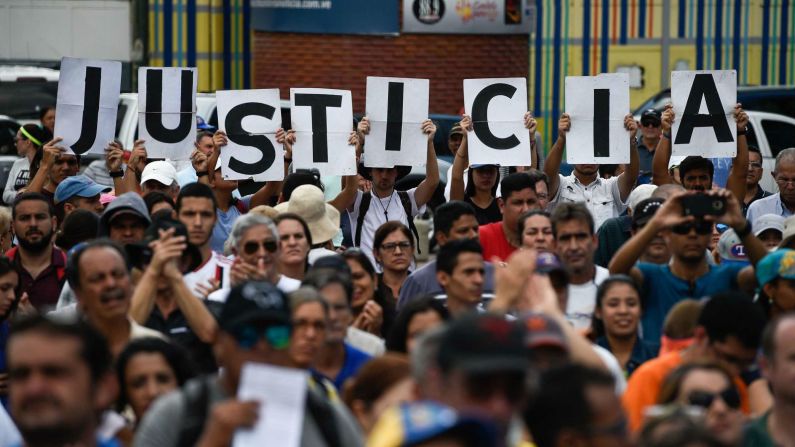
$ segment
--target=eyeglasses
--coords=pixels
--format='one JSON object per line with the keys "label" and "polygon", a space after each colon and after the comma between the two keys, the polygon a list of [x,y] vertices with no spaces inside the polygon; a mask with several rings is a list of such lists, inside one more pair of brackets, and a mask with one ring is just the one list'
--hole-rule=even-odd
{"label": "eyeglasses", "polygon": [[762,163],[758,162],[749,162],[749,168],[754,169],[761,169],[762,167]]}
{"label": "eyeglasses", "polygon": [[395,242],[382,244],[380,248],[386,251],[393,252],[399,247],[402,251],[406,251],[412,247],[411,242],[407,241],[403,241],[399,242]]}
{"label": "eyeglasses", "polygon": [[660,123],[652,122],[647,122],[643,123],[642,121],[641,126],[644,127],[651,127],[655,128],[660,127]]}
{"label": "eyeglasses", "polygon": [[741,403],[739,394],[735,388],[730,387],[718,393],[712,393],[704,391],[693,391],[688,396],[688,402],[692,405],[706,409],[710,408],[716,398],[720,397],[727,406],[733,409],[738,409]]}
{"label": "eyeglasses", "polygon": [[270,253],[274,253],[278,250],[277,241],[270,239],[261,242],[253,241],[246,242],[243,247],[243,251],[248,255],[252,255],[258,252],[259,248],[262,247]]}
{"label": "eyeglasses", "polygon": [[263,328],[259,328],[252,326],[244,326],[235,331],[233,335],[240,348],[248,350],[252,349],[261,339],[265,339],[269,345],[275,349],[282,350],[287,348],[290,340],[291,330],[290,326],[277,325],[279,326],[270,326]]}
{"label": "eyeglasses", "polygon": [[795,186],[795,179],[790,179],[781,177],[777,177],[775,180],[779,187],[792,186],[790,185]]}
{"label": "eyeglasses", "polygon": [[676,225],[670,230],[675,233],[681,235],[686,235],[695,229],[696,233],[702,235],[712,234],[712,225],[710,222],[702,221],[696,222],[690,222],[682,224]]}

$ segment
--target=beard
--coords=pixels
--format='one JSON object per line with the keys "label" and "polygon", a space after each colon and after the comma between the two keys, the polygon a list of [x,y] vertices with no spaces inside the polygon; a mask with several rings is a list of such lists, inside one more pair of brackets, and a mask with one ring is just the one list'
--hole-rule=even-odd
{"label": "beard", "polygon": [[50,246],[52,241],[53,235],[53,230],[49,228],[49,231],[42,233],[41,239],[37,241],[32,241],[26,238],[28,235],[27,233],[25,237],[18,236],[18,241],[20,246],[26,251],[30,252],[34,254],[40,254]]}

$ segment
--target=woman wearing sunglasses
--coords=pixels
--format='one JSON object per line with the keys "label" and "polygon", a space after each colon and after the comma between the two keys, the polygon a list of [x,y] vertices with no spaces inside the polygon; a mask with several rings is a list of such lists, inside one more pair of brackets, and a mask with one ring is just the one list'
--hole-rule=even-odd
{"label": "woman wearing sunglasses", "polygon": [[659,400],[659,404],[677,404],[693,407],[703,412],[705,426],[717,439],[727,446],[738,446],[742,439],[745,418],[740,405],[740,396],[734,384],[730,373],[720,364],[713,362],[697,362],[681,366],[669,374],[662,386]]}

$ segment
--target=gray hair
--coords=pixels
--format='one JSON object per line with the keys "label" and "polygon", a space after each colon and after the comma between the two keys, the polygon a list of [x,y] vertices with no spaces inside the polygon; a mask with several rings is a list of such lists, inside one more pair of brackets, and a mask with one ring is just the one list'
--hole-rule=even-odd
{"label": "gray hair", "polygon": [[779,170],[780,163],[784,162],[788,162],[795,163],[795,147],[783,149],[776,155],[775,162],[775,171]]}
{"label": "gray hair", "polygon": [[262,215],[249,213],[238,217],[231,230],[227,240],[231,247],[236,248],[240,242],[245,232],[254,227],[259,226],[266,226],[277,241],[278,241],[279,237],[278,231],[276,226],[272,220]]}
{"label": "gray hair", "polygon": [[329,305],[315,288],[310,286],[302,286],[288,294],[291,311],[294,312],[303,305],[313,303],[320,303],[324,311],[324,315],[328,318],[329,310]]}
{"label": "gray hair", "polygon": [[421,335],[418,339],[410,355],[412,376],[418,384],[426,383],[429,371],[433,369],[439,369],[438,360],[438,353],[443,336],[446,334],[447,328],[446,324],[429,330]]}

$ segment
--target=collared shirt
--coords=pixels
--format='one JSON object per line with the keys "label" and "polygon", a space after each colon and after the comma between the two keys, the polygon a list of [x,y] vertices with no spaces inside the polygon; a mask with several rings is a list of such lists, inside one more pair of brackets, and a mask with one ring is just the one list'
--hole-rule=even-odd
{"label": "collared shirt", "polygon": [[764,198],[755,201],[749,206],[746,214],[746,218],[749,222],[753,222],[760,216],[767,214],[775,214],[786,218],[793,214],[782,202],[780,198],[780,194],[776,193]]}
{"label": "collared shirt", "polygon": [[[156,304],[144,325],[146,327],[158,331],[164,334],[171,340],[185,349],[193,361],[198,365],[200,370],[205,373],[217,373],[217,368],[211,345],[202,341],[191,329],[186,318],[178,306],[165,318]],[[220,314],[222,304],[214,301],[203,301],[210,312],[217,318]]]}
{"label": "collared shirt", "polygon": [[744,203],[745,202],[741,203],[741,207],[743,215],[747,215],[748,210],[751,204],[752,204],[758,200],[768,197],[773,194],[764,190],[758,185],[756,193],[748,204]]}
{"label": "collared shirt", "polygon": [[[637,336],[629,359],[625,365],[621,365],[625,373],[627,378],[633,373],[635,369],[645,362],[649,360],[657,357],[659,350],[659,345],[647,342],[638,337]],[[612,353],[612,349],[606,336],[602,336],[596,340],[596,344],[608,350]]]}
{"label": "collared shirt", "polygon": [[639,159],[639,169],[638,184],[644,184],[651,183],[651,179],[653,160],[656,147],[654,148],[649,148],[644,145],[642,137],[637,137],[637,148]]}
{"label": "collared shirt", "polygon": [[[31,304],[42,314],[49,310],[55,308],[59,298],[61,290],[65,282],[65,265],[66,257],[63,251],[53,247],[51,263],[34,279],[27,270],[22,266],[20,253],[18,248],[10,250],[6,255],[12,258],[13,264],[15,269],[19,275],[19,284],[16,291],[18,297],[27,292]],[[13,250],[13,257],[10,254]]]}
{"label": "collared shirt", "polygon": [[479,226],[479,238],[483,251],[483,259],[491,259],[496,256],[504,262],[517,248],[509,243],[505,234],[502,221]]}
{"label": "collared shirt", "polygon": [[560,184],[556,193],[550,200],[551,204],[568,202],[573,203],[577,202],[584,203],[593,216],[596,230],[603,224],[608,218],[620,216],[627,208],[626,203],[622,200],[618,183],[619,177],[613,177],[609,179],[596,178],[590,185],[584,185],[572,174],[568,176],[559,175]]}

